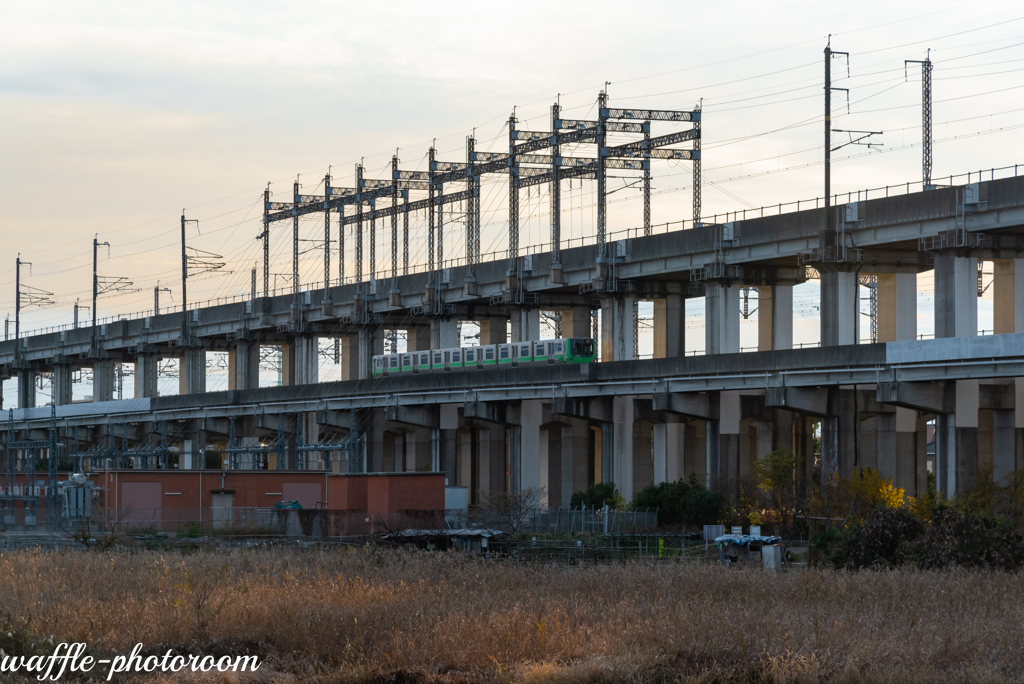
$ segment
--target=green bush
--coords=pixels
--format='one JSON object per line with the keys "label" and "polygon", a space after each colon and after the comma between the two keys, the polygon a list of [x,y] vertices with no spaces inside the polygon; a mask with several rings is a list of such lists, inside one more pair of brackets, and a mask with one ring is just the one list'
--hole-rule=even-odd
{"label": "green bush", "polygon": [[932,525],[922,537],[915,543],[913,551],[915,563],[922,569],[942,569],[950,567],[981,568],[990,568],[1014,571],[1024,567],[1024,541],[1020,534],[1000,526],[991,519],[979,517],[966,512],[947,507],[940,507],[934,511]]}
{"label": "green bush", "polygon": [[834,528],[815,535],[812,547],[824,554],[823,559],[833,566],[849,569],[872,568],[894,568],[902,565],[909,560],[914,551],[913,543],[925,533],[924,523],[910,510],[902,508],[882,508],[869,517],[862,527],[853,527],[840,534]]}
{"label": "green bush", "polygon": [[666,525],[676,525],[685,524],[690,525],[713,524],[720,520],[725,509],[725,501],[721,493],[709,491],[700,485],[692,475],[689,482],[681,480],[647,486],[634,497],[633,506],[639,509],[657,508],[659,524]]}
{"label": "green bush", "polygon": [[611,510],[624,510],[626,505],[625,499],[612,482],[591,485],[584,491],[577,492],[571,497],[570,508],[584,507],[591,508],[602,508],[606,502]]}
{"label": "green bush", "polygon": [[1024,568],[1024,537],[989,519],[947,506],[940,506],[934,510],[931,524],[927,525],[908,508],[881,508],[871,515],[862,526],[850,526],[842,531],[830,528],[812,535],[811,547],[817,554],[819,563],[845,569],[878,568],[894,568],[909,564],[925,570],[945,569],[954,567],[996,569],[1014,571]]}

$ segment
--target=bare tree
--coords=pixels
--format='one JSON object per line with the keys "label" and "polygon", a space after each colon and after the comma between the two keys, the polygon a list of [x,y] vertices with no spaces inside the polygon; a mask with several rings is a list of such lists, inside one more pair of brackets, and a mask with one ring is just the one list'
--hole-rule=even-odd
{"label": "bare tree", "polygon": [[530,512],[538,508],[546,493],[546,487],[531,487],[514,492],[498,491],[491,491],[484,496],[482,507],[485,510],[505,528],[509,530],[512,534],[516,534],[518,530],[526,520]]}

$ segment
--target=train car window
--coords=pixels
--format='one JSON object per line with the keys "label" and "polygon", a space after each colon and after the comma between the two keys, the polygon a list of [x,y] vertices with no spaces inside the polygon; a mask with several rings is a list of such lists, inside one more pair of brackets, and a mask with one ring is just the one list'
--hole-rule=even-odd
{"label": "train car window", "polygon": [[434,355],[434,363],[435,365],[439,365],[443,363],[443,357],[441,352],[435,352]]}
{"label": "train car window", "polygon": [[458,363],[461,362],[461,352],[459,351],[453,351],[455,352],[451,352],[452,360],[452,362]]}
{"label": "train car window", "polygon": [[419,365],[429,365],[430,361],[429,360],[429,352],[423,352],[420,356]]}
{"label": "train car window", "polygon": [[494,358],[494,350],[488,347],[485,351],[485,360],[493,360]]}
{"label": "train car window", "polygon": [[502,347],[500,350],[500,358],[503,359],[508,359],[509,357],[509,348],[507,347]]}
{"label": "train car window", "polygon": [[466,359],[465,357],[466,362],[471,362],[475,361],[475,355],[474,351],[468,349],[465,353]]}
{"label": "train car window", "polygon": [[520,352],[520,357],[526,357],[531,356],[530,349],[530,345],[526,344],[527,345],[522,345]]}
{"label": "train car window", "polygon": [[397,368],[398,366],[398,356],[393,354],[390,358],[390,367],[393,368]]}

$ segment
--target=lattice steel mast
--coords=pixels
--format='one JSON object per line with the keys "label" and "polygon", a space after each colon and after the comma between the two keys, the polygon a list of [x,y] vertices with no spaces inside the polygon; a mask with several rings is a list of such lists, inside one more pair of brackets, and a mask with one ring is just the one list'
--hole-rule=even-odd
{"label": "lattice steel mast", "polygon": [[925,191],[932,183],[933,158],[932,153],[933,132],[932,113],[932,73],[933,65],[930,59],[930,48],[926,60],[905,60],[905,70],[907,64],[914,63],[921,64],[922,68],[922,179]]}

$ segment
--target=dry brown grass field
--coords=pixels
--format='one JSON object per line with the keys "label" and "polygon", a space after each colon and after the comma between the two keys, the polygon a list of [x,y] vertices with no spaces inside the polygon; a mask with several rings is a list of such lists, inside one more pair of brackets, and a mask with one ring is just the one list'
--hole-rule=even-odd
{"label": "dry brown grass field", "polygon": [[191,653],[258,653],[265,664],[252,681],[335,682],[702,682],[721,681],[792,682],[1020,682],[1024,668],[1024,576],[995,572],[848,571],[812,570],[779,574],[673,562],[641,562],[595,567],[547,566],[477,559],[457,554],[373,550],[267,550],[184,555],[153,552],[67,553],[20,552],[0,554],[0,618],[11,632],[88,643],[95,653],[124,652],[140,641],[154,654],[174,647]]}

